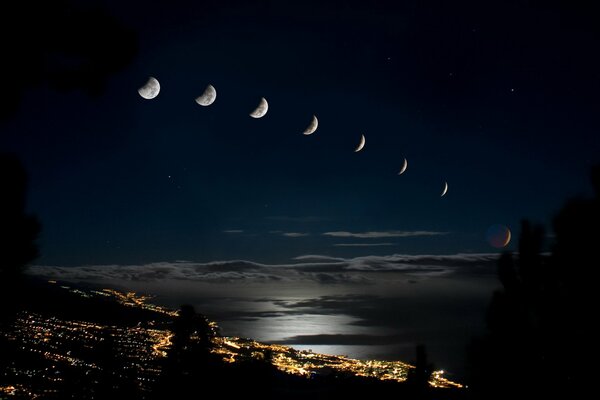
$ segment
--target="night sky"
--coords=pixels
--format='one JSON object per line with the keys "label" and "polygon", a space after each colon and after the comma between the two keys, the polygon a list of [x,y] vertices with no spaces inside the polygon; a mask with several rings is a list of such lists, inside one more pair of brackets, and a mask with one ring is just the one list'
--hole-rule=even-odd
{"label": "night sky", "polygon": [[[42,263],[59,264],[116,263],[180,259],[207,260],[230,258],[278,261],[309,252],[334,254],[445,253],[493,250],[485,240],[485,229],[498,222],[515,229],[523,216],[547,222],[566,197],[587,191],[587,168],[599,158],[597,95],[600,72],[595,46],[599,33],[588,10],[549,4],[523,6],[523,2],[482,3],[412,2],[228,2],[167,3],[149,7],[120,2],[98,5],[137,35],[138,49],[132,63],[108,79],[103,93],[93,98],[80,91],[56,92],[43,83],[27,89],[17,115],[3,128],[2,147],[20,154],[31,174],[30,206],[44,222]],[[334,246],[342,243],[375,242],[322,236],[329,231],[426,231],[447,233],[443,235],[376,240],[389,245],[365,249]],[[136,91],[150,76],[158,78],[163,89],[155,100],[143,100]],[[193,102],[210,82],[218,91],[217,101],[206,109]],[[257,120],[247,117],[264,95],[271,106],[266,118]],[[320,120],[319,130],[309,138],[301,134],[314,113]],[[363,132],[368,140],[362,153],[353,153]],[[404,157],[410,162],[406,174],[397,176]],[[444,181],[449,183],[448,196],[440,199]],[[287,232],[309,234],[301,237],[281,236]]]}
{"label": "night sky", "polygon": [[[2,120],[0,149],[18,154],[30,175],[28,209],[37,214],[43,225],[39,265],[65,267],[112,265],[153,265],[184,260],[211,269],[214,261],[241,260],[231,271],[239,272],[244,261],[267,269],[303,262],[311,255],[343,264],[343,269],[361,259],[365,265],[400,262],[397,255],[449,255],[500,252],[486,240],[486,230],[497,223],[511,228],[514,236],[507,249],[515,250],[520,220],[526,217],[550,226],[552,217],[568,197],[589,193],[588,170],[599,158],[600,27],[595,10],[565,2],[485,1],[213,1],[192,2],[72,2],[54,12],[87,25],[79,10],[101,11],[110,23],[78,42],[86,52],[59,45],[73,39],[52,36],[52,22],[36,25],[45,10],[21,11],[21,27],[6,60],[25,82],[10,100],[17,107]],[[89,58],[103,67],[101,85],[66,84],[56,79],[55,69],[77,70]],[[325,295],[317,289],[328,284],[326,275],[313,275],[310,294],[295,283],[293,294],[304,299]],[[352,298],[378,306],[370,295],[351,289],[356,282],[341,281],[332,296],[366,295]],[[154,100],[144,100],[137,91],[151,75],[160,81],[161,92]],[[209,83],[218,90],[215,104],[203,108],[194,101]],[[259,120],[248,117],[262,96],[270,102],[268,114]],[[42,58],[26,57],[31,45],[53,40],[58,44],[41,48]],[[480,306],[471,308],[462,299],[456,315],[479,315]],[[314,114],[319,118],[319,129],[309,137],[302,134]],[[452,282],[468,286],[462,263]],[[355,154],[361,133],[366,137],[366,148]],[[276,284],[278,278],[262,277],[261,285]],[[398,176],[404,157],[409,161],[405,174]],[[18,42],[20,33],[26,32],[35,38]],[[492,291],[477,294],[484,305]],[[445,181],[450,186],[446,196],[440,197]],[[158,279],[126,276],[137,282]],[[103,28],[117,31],[113,36],[101,34]],[[315,274],[332,272],[319,267]],[[342,312],[332,305],[328,313]],[[438,282],[423,292],[432,293]]]}

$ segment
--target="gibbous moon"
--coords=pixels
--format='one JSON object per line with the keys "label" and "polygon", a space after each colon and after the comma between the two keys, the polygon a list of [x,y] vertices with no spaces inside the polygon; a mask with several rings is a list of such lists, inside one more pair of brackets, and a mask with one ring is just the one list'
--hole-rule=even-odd
{"label": "gibbous moon", "polygon": [[217,95],[216,90],[213,86],[209,84],[205,89],[202,95],[198,97],[195,99],[196,103],[202,106],[209,106],[214,103],[215,100]]}
{"label": "gibbous moon", "polygon": [[486,233],[486,239],[490,245],[496,248],[501,248],[506,247],[510,243],[511,237],[511,232],[509,228],[505,226],[500,224],[496,224],[489,227]]}
{"label": "gibbous moon", "polygon": [[440,197],[444,197],[446,194],[448,190],[448,184],[449,183],[445,182],[444,188],[442,193]]}
{"label": "gibbous moon", "polygon": [[306,135],[310,135],[316,131],[318,127],[318,120],[316,116],[314,114],[311,122],[308,127],[304,130],[303,134]]}
{"label": "gibbous moon", "polygon": [[398,174],[399,175],[401,175],[406,171],[407,167],[407,160],[408,159],[404,158],[403,166],[402,167]]}
{"label": "gibbous moon", "polygon": [[355,152],[359,152],[360,151],[364,148],[366,141],[364,134],[362,136],[361,134],[361,139],[359,144],[355,150]]}
{"label": "gibbous moon", "polygon": [[253,118],[260,118],[267,114],[268,108],[268,104],[267,100],[263,97],[260,101],[259,104],[254,111],[252,111],[249,115]]}
{"label": "gibbous moon", "polygon": [[139,88],[138,92],[141,97],[145,99],[154,99],[159,94],[160,90],[160,85],[158,80],[153,77],[149,77],[149,78],[145,85]]}

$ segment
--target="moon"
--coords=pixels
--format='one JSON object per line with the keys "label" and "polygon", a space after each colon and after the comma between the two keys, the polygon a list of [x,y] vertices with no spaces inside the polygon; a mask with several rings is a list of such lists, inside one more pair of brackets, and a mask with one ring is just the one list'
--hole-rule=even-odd
{"label": "moon", "polygon": [[510,229],[502,224],[496,224],[489,227],[486,233],[486,239],[490,245],[496,248],[501,248],[505,247],[510,243],[512,235]]}
{"label": "moon", "polygon": [[262,97],[256,109],[249,114],[252,118],[262,118],[267,113],[268,109],[268,104],[267,100],[263,97]]}
{"label": "moon", "polygon": [[145,99],[154,99],[159,94],[160,90],[160,85],[158,80],[153,77],[149,77],[149,78],[145,85],[144,85],[138,89],[138,92],[141,97]]}
{"label": "moon", "polygon": [[359,152],[360,151],[364,148],[366,141],[364,134],[362,136],[361,134],[361,139],[359,144],[355,150],[355,152]]}
{"label": "moon", "polygon": [[398,174],[399,175],[401,175],[406,171],[408,163],[407,165],[407,160],[408,159],[404,158],[403,166],[402,167]]}
{"label": "moon", "polygon": [[216,90],[210,83],[205,89],[202,95],[198,97],[195,99],[196,103],[202,106],[209,106],[214,103],[215,100],[217,95]]}
{"label": "moon", "polygon": [[318,127],[318,120],[316,116],[314,115],[313,114],[312,120],[308,127],[304,130],[303,134],[306,135],[310,135],[316,131]]}
{"label": "moon", "polygon": [[445,182],[443,191],[440,197],[444,197],[446,194],[448,190],[448,184],[449,183]]}

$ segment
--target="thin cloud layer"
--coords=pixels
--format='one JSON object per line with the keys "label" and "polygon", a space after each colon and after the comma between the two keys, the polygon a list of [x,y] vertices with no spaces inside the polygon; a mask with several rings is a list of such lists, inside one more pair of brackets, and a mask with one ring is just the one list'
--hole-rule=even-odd
{"label": "thin cloud layer", "polygon": [[282,235],[286,237],[296,238],[299,237],[305,237],[310,235],[308,233],[294,232],[284,232]]}
{"label": "thin cloud layer", "polygon": [[395,254],[386,256],[368,256],[349,258],[342,258],[319,255],[304,255],[294,258],[295,263],[283,264],[266,264],[243,260],[230,260],[199,263],[182,261],[153,263],[140,265],[106,265],[73,267],[37,266],[30,268],[29,273],[51,279],[74,281],[153,281],[176,280],[199,281],[210,283],[290,281],[310,281],[321,284],[356,283],[368,283],[374,281],[373,273],[400,274],[409,276],[413,279],[424,278],[455,273],[476,275],[481,274],[494,274],[498,254],[415,255],[403,255]]}
{"label": "thin cloud layer", "polygon": [[395,231],[379,231],[357,232],[356,233],[345,231],[339,231],[325,232],[321,235],[334,237],[353,238],[387,238],[396,237],[402,238],[409,237],[430,236],[434,236],[445,235],[449,232],[423,231]]}

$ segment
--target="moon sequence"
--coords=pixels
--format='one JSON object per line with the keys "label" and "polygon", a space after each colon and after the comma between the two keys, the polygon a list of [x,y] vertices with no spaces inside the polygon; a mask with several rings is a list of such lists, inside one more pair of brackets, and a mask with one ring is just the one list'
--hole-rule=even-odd
{"label": "moon sequence", "polygon": [[[144,85],[138,89],[138,93],[143,99],[150,100],[156,98],[159,94],[161,89],[159,81],[155,78],[150,76]],[[208,84],[200,96],[195,98],[195,102],[202,107],[207,107],[213,104],[217,97],[217,92],[215,88],[212,84]],[[269,105],[265,97],[261,97],[257,106],[253,111],[249,113],[249,116],[255,119],[259,119],[265,116],[269,109]],[[302,133],[307,136],[312,135],[319,128],[319,122],[317,116],[313,115],[309,124]],[[361,134],[359,143],[354,151],[356,153],[361,152],[364,148],[366,144],[366,138],[364,134]],[[408,165],[408,161],[404,157],[403,163],[397,175],[401,175],[406,172]],[[448,191],[448,183],[444,181],[444,186],[440,197],[445,197]],[[510,231],[508,231],[509,236],[506,242],[510,241]]]}

